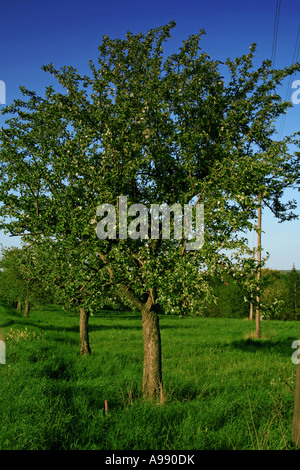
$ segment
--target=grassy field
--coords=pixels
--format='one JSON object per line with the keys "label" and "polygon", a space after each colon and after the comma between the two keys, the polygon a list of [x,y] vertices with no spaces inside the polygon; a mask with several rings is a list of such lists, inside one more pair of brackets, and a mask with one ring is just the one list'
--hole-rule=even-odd
{"label": "grassy field", "polygon": [[[55,450],[196,450],[235,449],[239,450],[274,449],[292,449],[291,434],[296,366],[292,362],[292,342],[299,338],[299,325],[295,322],[262,322],[261,329],[263,336],[261,340],[250,339],[255,325],[250,321],[233,319],[160,317],[165,395],[164,405],[144,403],[141,394],[143,347],[140,317],[132,313],[100,312],[90,318],[90,342],[93,355],[86,357],[79,356],[79,320],[75,315],[56,308],[32,311],[29,319],[25,319],[2,303],[0,307],[0,331],[6,343],[6,364],[0,364],[0,450]],[[108,414],[104,410],[105,399],[108,404]]]}

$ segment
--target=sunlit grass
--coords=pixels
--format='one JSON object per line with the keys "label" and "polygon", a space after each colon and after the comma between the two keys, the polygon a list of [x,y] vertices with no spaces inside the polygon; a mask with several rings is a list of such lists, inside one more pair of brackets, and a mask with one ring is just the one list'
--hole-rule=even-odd
{"label": "sunlit grass", "polygon": [[[291,360],[293,341],[299,337],[298,322],[262,322],[262,340],[253,339],[254,323],[236,319],[160,317],[162,344],[164,391],[164,405],[144,403],[141,389],[143,352],[141,320],[138,314],[119,312],[100,312],[90,318],[90,342],[92,353],[90,357],[80,357],[79,320],[74,314],[57,309],[33,310],[28,320],[2,305],[0,312],[0,330],[5,338],[7,357],[6,365],[0,365],[1,394],[0,399],[0,449],[149,449],[170,450],[199,449],[293,449],[290,439],[292,421],[295,366]],[[105,399],[108,404],[108,413],[104,409]]]}

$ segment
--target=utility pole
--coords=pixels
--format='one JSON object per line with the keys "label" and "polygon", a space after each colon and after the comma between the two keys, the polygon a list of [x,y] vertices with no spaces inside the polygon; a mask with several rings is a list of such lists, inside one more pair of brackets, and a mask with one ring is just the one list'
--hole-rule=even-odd
{"label": "utility pole", "polygon": [[261,195],[259,195],[258,204],[259,202],[258,211],[258,222],[257,249],[257,260],[258,264],[257,279],[258,283],[257,287],[256,308],[256,338],[260,338],[260,304],[260,285],[259,285],[261,277],[261,265],[260,267],[261,259],[261,228],[262,210],[262,206]]}

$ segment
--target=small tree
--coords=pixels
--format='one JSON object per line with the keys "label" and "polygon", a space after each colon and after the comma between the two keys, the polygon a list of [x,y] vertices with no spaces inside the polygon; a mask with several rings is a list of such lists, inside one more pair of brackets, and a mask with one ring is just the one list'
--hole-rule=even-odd
{"label": "small tree", "polygon": [[97,258],[93,254],[87,257],[86,253],[82,253],[81,249],[75,245],[67,250],[65,245],[60,241],[49,238],[47,240],[39,238],[34,244],[35,262],[35,274],[41,280],[44,290],[50,292],[56,304],[62,305],[65,310],[73,311],[79,315],[80,349],[80,354],[91,354],[88,328],[90,313],[94,312],[105,307],[112,308],[123,308],[110,282],[108,273],[104,266],[99,265]]}
{"label": "small tree", "polygon": [[19,261],[19,250],[14,248],[10,249],[2,247],[1,251],[0,266],[0,294],[9,304],[13,305],[17,305],[18,310],[21,311],[22,283],[22,278],[20,270]]}
{"label": "small tree", "polygon": [[30,311],[30,306],[32,302],[44,302],[50,299],[49,292],[47,296],[44,291],[40,277],[36,271],[35,266],[34,252],[29,248],[28,250],[25,246],[22,248],[18,248],[14,247],[10,248],[2,248],[0,263],[1,275],[1,286],[0,290],[1,294],[8,302],[17,305],[18,312],[22,312],[22,305],[24,305],[24,316],[28,318]]}

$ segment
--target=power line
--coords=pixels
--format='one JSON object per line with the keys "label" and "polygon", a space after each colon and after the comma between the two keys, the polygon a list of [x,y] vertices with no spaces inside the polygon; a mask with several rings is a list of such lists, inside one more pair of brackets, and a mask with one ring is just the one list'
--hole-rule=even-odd
{"label": "power line", "polygon": [[[300,51],[300,25],[299,23],[296,41],[294,51],[292,62],[292,66],[293,64],[297,63]],[[291,91],[292,80],[295,74],[289,76],[288,86],[287,87],[285,101],[288,101],[288,98]],[[283,115],[282,115],[279,133],[279,140],[281,140],[284,127],[286,114],[285,114]]]}
{"label": "power line", "polygon": [[[257,237],[257,260],[258,264],[257,279],[258,282],[256,294],[256,310],[255,314],[256,324],[256,337],[260,339],[260,304],[261,300],[260,295],[261,266],[261,229],[262,207],[262,197],[263,196],[259,195],[258,200],[258,219],[257,230],[258,228]],[[281,0],[277,0],[276,6],[276,10],[273,35],[272,56],[272,65],[274,68],[275,61],[277,44],[278,30],[279,20],[280,14]]]}
{"label": "power line", "polygon": [[276,53],[277,45],[278,29],[280,13],[281,4],[281,0],[277,0],[276,7],[275,19],[274,23],[273,38],[272,51],[272,55],[271,62],[272,60],[272,65],[274,68]]}

